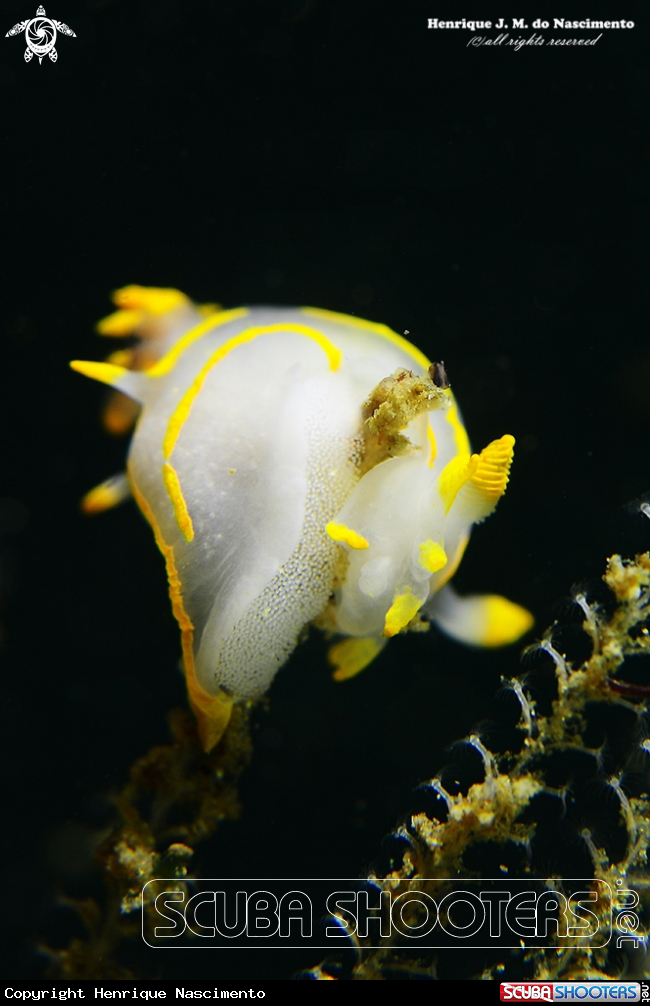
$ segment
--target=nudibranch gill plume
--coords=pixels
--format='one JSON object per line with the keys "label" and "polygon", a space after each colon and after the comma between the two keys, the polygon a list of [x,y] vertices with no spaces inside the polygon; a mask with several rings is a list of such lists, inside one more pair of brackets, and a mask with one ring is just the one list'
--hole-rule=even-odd
{"label": "nudibranch gill plume", "polygon": [[127,286],[113,294],[118,310],[97,325],[100,335],[136,338],[102,363],[74,361],[72,368],[115,389],[105,410],[105,423],[113,432],[126,431],[135,421],[126,474],[111,478],[84,497],[86,512],[104,510],[132,494],[150,524],[166,562],[173,611],[180,626],[187,687],[205,749],[213,748],[225,730],[234,700],[260,698],[288,658],[307,624],[315,623],[337,639],[328,651],[336,680],[352,677],[370,663],[390,637],[430,618],[452,637],[473,645],[500,646],[518,639],[533,623],[528,611],[498,595],[459,597],[448,584],[462,557],[471,527],[491,513],[507,485],[515,438],[506,434],[474,455],[443,368],[384,325],[320,309],[259,307],[224,310],[215,305],[198,306],[177,290]]}

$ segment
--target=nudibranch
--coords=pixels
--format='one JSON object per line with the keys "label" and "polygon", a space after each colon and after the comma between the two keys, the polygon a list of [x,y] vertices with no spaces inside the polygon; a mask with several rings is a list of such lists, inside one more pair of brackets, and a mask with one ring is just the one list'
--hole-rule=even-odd
{"label": "nudibranch", "polygon": [[166,562],[173,611],[180,626],[188,694],[207,750],[221,738],[235,700],[261,697],[289,656],[306,626],[313,622],[338,639],[328,652],[336,680],[352,677],[371,662],[389,638],[430,618],[454,638],[476,645],[499,646],[514,641],[530,628],[533,619],[525,609],[497,595],[458,597],[448,583],[460,563],[471,527],[492,512],[508,481],[515,439],[507,434],[474,455],[442,365],[432,364],[416,347],[386,326],[321,309],[264,307],[223,310],[216,305],[198,306],[177,290],[127,286],[113,295],[118,310],[97,325],[102,336],[134,336],[131,347],[112,354],[105,363],[74,361],[72,368],[115,388],[104,416],[112,431],[126,430],[137,417],[126,472],[93,489],[83,501],[87,513],[108,508],[132,494],[149,522]]}

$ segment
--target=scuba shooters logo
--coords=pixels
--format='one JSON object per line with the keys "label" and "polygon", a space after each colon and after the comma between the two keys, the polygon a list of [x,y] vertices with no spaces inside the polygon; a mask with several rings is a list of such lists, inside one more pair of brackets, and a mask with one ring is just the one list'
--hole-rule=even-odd
{"label": "scuba shooters logo", "polygon": [[642,985],[647,988],[647,982],[594,981],[590,982],[569,981],[571,982],[500,982],[500,1000],[508,1002],[534,1001],[593,1002],[602,1000],[613,1001],[639,1001],[643,998],[642,993]]}
{"label": "scuba shooters logo", "polygon": [[20,35],[24,30],[27,47],[24,54],[25,62],[30,62],[34,55],[38,55],[39,65],[42,61],[44,55],[48,55],[52,62],[56,62],[58,55],[55,45],[57,35],[57,31],[65,35],[76,37],[75,33],[65,24],[56,20],[46,17],[44,8],[39,5],[34,18],[17,23],[6,33],[5,37]]}
{"label": "scuba shooters logo", "polygon": [[564,891],[556,890],[554,881],[472,878],[444,882],[419,878],[398,887],[378,880],[245,880],[225,879],[194,881],[161,878],[147,883],[143,890],[142,937],[149,946],[160,948],[230,948],[255,946],[329,949],[370,940],[405,939],[414,949],[454,947],[475,948],[557,946],[558,939],[582,939],[593,949],[607,945],[612,936],[613,892],[606,882],[599,880],[562,881]]}

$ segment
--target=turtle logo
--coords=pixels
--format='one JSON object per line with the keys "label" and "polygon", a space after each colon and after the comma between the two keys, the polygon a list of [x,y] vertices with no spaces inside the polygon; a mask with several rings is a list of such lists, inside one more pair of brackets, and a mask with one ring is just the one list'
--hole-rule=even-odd
{"label": "turtle logo", "polygon": [[57,31],[69,36],[76,37],[75,33],[64,23],[46,17],[44,8],[39,5],[34,18],[16,24],[7,32],[5,37],[19,35],[24,29],[27,48],[24,54],[25,61],[29,62],[35,54],[41,64],[43,56],[48,55],[52,62],[56,62],[58,55],[54,47],[57,36]]}

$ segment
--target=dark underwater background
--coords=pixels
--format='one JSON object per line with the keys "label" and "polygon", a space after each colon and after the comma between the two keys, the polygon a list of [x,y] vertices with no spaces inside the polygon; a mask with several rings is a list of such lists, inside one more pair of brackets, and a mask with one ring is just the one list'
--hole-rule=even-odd
{"label": "dark underwater background", "polygon": [[[9,980],[39,977],[45,969],[39,943],[61,946],[81,930],[60,895],[100,895],[91,848],[113,817],[110,800],[135,759],[168,738],[166,713],[184,702],[177,628],[170,611],[163,566],[148,526],[133,504],[88,520],[77,511],[80,496],[122,467],[127,442],[109,438],[98,424],[104,390],[67,369],[70,358],[101,359],[109,350],[92,325],[110,310],[108,291],[128,283],[178,287],[199,301],[314,305],[385,322],[435,359],[444,360],[475,449],[508,432],[518,440],[510,485],[494,516],[476,530],[454,583],[463,592],[500,592],[533,610],[541,634],[575,582],[597,583],[609,554],[645,550],[650,544],[650,521],[624,507],[649,490],[648,208],[650,79],[647,13],[639,3],[456,3],[341,0],[47,0],[46,14],[70,25],[77,38],[58,37],[58,63],[23,62],[24,38],[1,39],[2,147],[0,225],[4,255],[0,334],[2,437],[0,536],[2,811],[4,969]],[[202,876],[354,878],[382,863],[382,841],[408,811],[410,791],[449,762],[449,746],[491,715],[501,678],[520,673],[520,645],[495,653],[464,649],[432,631],[396,639],[364,674],[339,686],[330,681],[323,639],[315,631],[277,678],[254,723],[255,755],[241,782],[242,816],[198,849],[195,867]],[[607,31],[592,48],[467,48],[471,32],[427,30],[427,17],[514,17],[626,17],[636,21],[634,30]],[[302,952],[169,953],[137,947],[133,962],[147,978],[286,978],[318,961]],[[1,0],[2,31],[33,15],[34,0]],[[576,865],[560,850],[550,862],[561,874]]]}

